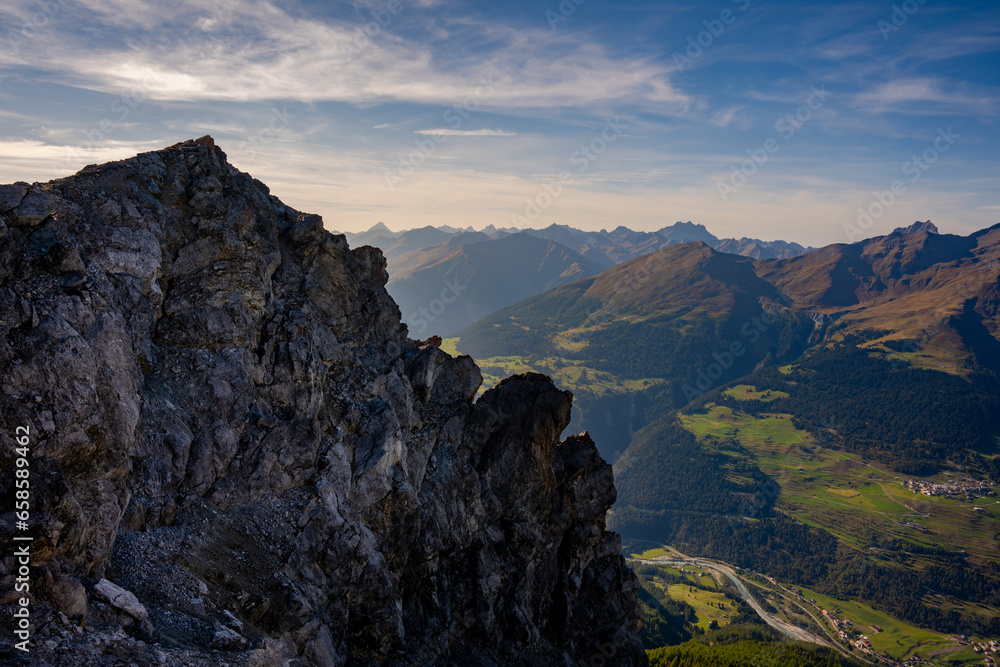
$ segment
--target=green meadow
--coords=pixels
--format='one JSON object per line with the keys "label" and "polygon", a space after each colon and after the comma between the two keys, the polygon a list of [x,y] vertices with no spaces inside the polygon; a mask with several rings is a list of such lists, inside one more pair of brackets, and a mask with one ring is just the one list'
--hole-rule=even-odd
{"label": "green meadow", "polygon": [[[698,618],[697,625],[706,631],[713,620],[717,622],[720,626],[729,624],[731,620],[736,614],[736,605],[721,592],[704,590],[683,584],[673,584],[666,589],[668,594],[672,599],[682,601],[690,605],[694,608]],[[706,581],[712,577],[705,577]]]}
{"label": "green meadow", "polygon": [[[529,372],[543,373],[552,377],[557,386],[571,389],[575,392],[588,392],[598,397],[613,394],[631,393],[647,389],[665,381],[657,378],[623,379],[613,374],[586,366],[584,362],[555,356],[540,357],[511,355],[490,357],[476,360],[483,376],[482,392],[494,387],[502,380],[511,375]],[[460,338],[448,338],[443,340],[441,349],[455,357],[461,353],[456,349]]]}

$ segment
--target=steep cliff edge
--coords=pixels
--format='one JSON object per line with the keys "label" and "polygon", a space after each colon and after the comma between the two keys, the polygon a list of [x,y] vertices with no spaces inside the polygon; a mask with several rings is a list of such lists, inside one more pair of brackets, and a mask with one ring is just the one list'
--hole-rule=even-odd
{"label": "steep cliff edge", "polygon": [[[482,377],[472,361],[408,339],[398,309],[385,292],[385,260],[372,248],[349,249],[344,237],[327,234],[319,217],[294,211],[270,195],[266,187],[230,165],[208,136],[45,184],[0,186],[0,420],[2,445],[0,541],[11,546],[14,535],[31,536],[32,653],[25,655],[12,646],[18,567],[10,546],[0,561],[1,658],[54,665],[642,665],[636,584],[604,522],[615,495],[612,473],[587,435],[558,439],[569,421],[571,396],[540,374],[512,377],[473,402]],[[13,510],[18,426],[30,428],[30,529],[21,531]]]}

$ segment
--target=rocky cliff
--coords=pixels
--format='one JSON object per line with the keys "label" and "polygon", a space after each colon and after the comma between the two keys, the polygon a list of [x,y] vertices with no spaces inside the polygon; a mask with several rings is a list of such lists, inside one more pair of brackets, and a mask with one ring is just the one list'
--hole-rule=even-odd
{"label": "rocky cliff", "polygon": [[[616,498],[611,471],[587,435],[559,439],[570,418],[571,395],[540,374],[511,377],[473,402],[482,377],[472,361],[408,339],[397,307],[385,292],[386,264],[378,249],[357,248],[324,230],[321,218],[294,211],[269,194],[267,187],[230,165],[208,136],[48,183],[0,186],[0,424],[2,428],[0,605],[6,661],[58,665],[644,665],[634,578],[619,553],[619,538],[605,530],[605,513]],[[10,631],[19,608],[14,536],[35,538],[30,544],[31,654],[18,651]],[[29,428],[30,518],[22,531],[14,507],[17,427]]]}

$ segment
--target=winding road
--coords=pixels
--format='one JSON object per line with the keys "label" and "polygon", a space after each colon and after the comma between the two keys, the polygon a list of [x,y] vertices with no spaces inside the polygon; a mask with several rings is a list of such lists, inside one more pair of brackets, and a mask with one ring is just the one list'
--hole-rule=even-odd
{"label": "winding road", "polygon": [[794,640],[812,643],[831,648],[844,655],[851,655],[845,649],[836,642],[827,640],[807,630],[794,625],[783,620],[764,610],[729,564],[703,558],[687,557],[680,557],[672,555],[664,555],[648,559],[634,558],[628,559],[640,562],[655,562],[674,567],[695,566],[714,571],[728,578],[734,585],[743,599],[767,624]]}

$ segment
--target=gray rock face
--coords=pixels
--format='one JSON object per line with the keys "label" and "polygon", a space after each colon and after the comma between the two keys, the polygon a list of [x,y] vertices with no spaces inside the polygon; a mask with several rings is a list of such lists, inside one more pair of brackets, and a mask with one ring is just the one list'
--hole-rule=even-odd
{"label": "gray rock face", "polygon": [[219,650],[232,651],[241,649],[247,644],[246,639],[237,632],[229,628],[220,628],[213,636],[211,648]]}
{"label": "gray rock face", "polygon": [[[571,396],[540,374],[511,377],[473,402],[482,378],[474,362],[408,339],[398,309],[385,292],[385,259],[373,248],[349,249],[345,239],[325,232],[321,218],[293,211],[268,193],[267,187],[229,165],[208,136],[46,184],[0,186],[0,417],[5,461],[13,459],[14,428],[30,426],[32,593],[38,619],[52,605],[88,625],[48,623],[31,658],[55,665],[542,665],[643,664],[635,580],[619,553],[619,539],[605,530],[605,515],[615,498],[612,473],[587,435],[559,439],[570,418]],[[0,588],[13,588],[15,565],[11,557],[0,562]],[[0,493],[13,498],[12,467],[0,476]],[[15,516],[0,516],[0,539],[10,540]],[[143,623],[123,623],[121,600],[131,603],[127,613]],[[87,590],[87,609],[81,607],[79,580]]]}

